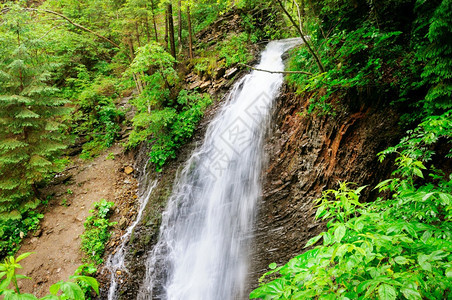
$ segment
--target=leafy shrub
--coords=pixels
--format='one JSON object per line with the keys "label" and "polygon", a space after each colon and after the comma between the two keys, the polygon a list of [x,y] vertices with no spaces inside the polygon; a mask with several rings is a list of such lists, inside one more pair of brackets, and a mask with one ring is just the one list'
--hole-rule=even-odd
{"label": "leafy shrub", "polygon": [[230,33],[226,38],[226,39],[219,43],[218,49],[219,53],[219,57],[225,59],[225,66],[228,67],[238,63],[242,63],[245,64],[249,62],[252,58],[252,57],[246,45],[249,43],[249,35],[246,33],[242,33],[238,34]]}
{"label": "leafy shrub", "polygon": [[89,261],[98,264],[103,262],[102,258],[104,253],[106,244],[111,236],[110,228],[116,224],[115,222],[109,222],[109,218],[111,213],[111,209],[114,205],[113,201],[108,203],[105,199],[101,199],[101,201],[94,203],[94,209],[89,211],[92,215],[87,218],[84,224],[85,232],[81,236],[81,248],[86,255]]}
{"label": "leafy shrub", "polygon": [[160,133],[154,133],[154,143],[151,148],[150,156],[150,160],[157,166],[157,170],[160,170],[168,159],[176,157],[176,152],[193,134],[207,107],[211,102],[211,97],[207,94],[201,95],[195,92],[194,93],[190,93],[185,90],[182,90],[177,99],[178,103],[183,106],[183,110],[172,117],[165,125],[165,130],[159,134]]}
{"label": "leafy shrub", "polygon": [[30,210],[22,215],[21,219],[13,220],[0,220],[0,258],[13,255],[19,250],[22,239],[26,236],[28,232],[32,231],[37,230],[39,225],[40,219],[42,219],[43,215],[34,211]]}
{"label": "leafy shrub", "polygon": [[[97,270],[97,269],[92,263],[90,264],[84,264],[79,266],[74,273],[74,275],[81,276],[92,276],[96,274]],[[91,300],[96,298],[96,293],[94,293],[95,291],[90,284],[84,281],[77,281],[77,283],[80,287],[84,294],[86,300]]]}
{"label": "leafy shrub", "polygon": [[175,157],[177,149],[186,142],[188,138],[192,135],[197,124],[201,118],[205,109],[211,101],[209,96],[183,90],[175,97],[170,94],[170,90],[177,90],[178,75],[174,69],[174,58],[157,43],[153,42],[138,49],[137,54],[129,69],[125,72],[125,76],[133,76],[138,83],[142,87],[142,91],[138,97],[132,100],[132,104],[137,108],[137,112],[132,121],[134,128],[129,137],[127,147],[134,147],[142,142],[149,141],[152,145],[150,155],[150,159],[159,171],[167,160]]}
{"label": "leafy shrub", "polygon": [[100,73],[96,73],[88,71],[85,65],[80,65],[75,68],[77,71],[77,77],[67,79],[68,86],[63,92],[65,96],[74,99],[77,106],[77,110],[71,117],[69,121],[72,123],[71,131],[73,134],[82,135],[87,137],[88,142],[83,145],[82,158],[87,159],[97,155],[105,149],[111,146],[118,137],[120,129],[120,123],[125,113],[115,107],[115,99],[118,95],[119,84],[115,78],[106,76]]}
{"label": "leafy shrub", "polygon": [[[30,278],[16,273],[16,270],[22,268],[18,263],[33,253],[24,253],[15,259],[13,256],[8,257],[4,262],[0,264],[0,295],[4,297],[5,300],[38,300],[38,298],[31,294],[21,294],[19,288],[17,279],[32,279]],[[42,300],[84,300],[85,298],[84,294],[79,285],[83,284],[96,293],[99,294],[99,285],[96,279],[88,276],[84,276],[75,274],[75,275],[69,277],[70,281],[60,281],[54,284],[50,288],[50,293],[51,294],[39,299]],[[13,289],[9,289],[10,285],[13,285]]]}
{"label": "leafy shrub", "polygon": [[[381,153],[379,159],[384,159],[387,154],[397,153],[395,177],[382,182],[375,188],[391,192],[388,198],[379,198],[375,203],[359,203],[359,194],[363,187],[353,190],[347,182],[340,184],[339,190],[326,190],[320,199],[316,217],[328,220],[327,230],[307,242],[306,247],[314,245],[323,240],[322,244],[290,260],[286,265],[276,268],[276,263],[269,266],[274,269],[263,276],[278,273],[278,278],[263,284],[251,293],[250,298],[275,299],[306,299],[310,298],[331,299],[448,299],[452,289],[452,225],[452,176],[447,177],[440,171],[431,166],[427,168],[424,164],[430,161],[434,153],[430,146],[442,138],[450,140],[452,136],[452,110],[440,116],[429,118],[414,130],[409,132],[407,138],[403,139],[400,144]],[[431,180],[423,179],[427,172]]]}

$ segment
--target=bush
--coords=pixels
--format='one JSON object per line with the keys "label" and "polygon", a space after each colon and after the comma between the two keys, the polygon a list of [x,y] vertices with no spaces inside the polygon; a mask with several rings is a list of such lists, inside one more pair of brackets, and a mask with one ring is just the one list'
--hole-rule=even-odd
{"label": "bush", "polygon": [[111,213],[111,209],[114,205],[113,201],[108,203],[105,199],[101,199],[101,201],[94,203],[94,209],[89,211],[92,215],[87,218],[84,224],[85,232],[81,236],[81,248],[87,257],[88,260],[99,265],[103,262],[103,255],[105,251],[106,244],[111,236],[110,228],[116,224],[115,222],[109,222],[109,218]]}

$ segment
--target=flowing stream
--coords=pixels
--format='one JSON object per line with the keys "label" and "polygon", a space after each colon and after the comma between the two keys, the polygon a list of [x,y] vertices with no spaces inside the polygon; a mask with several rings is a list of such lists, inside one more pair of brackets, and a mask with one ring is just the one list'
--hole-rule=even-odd
{"label": "flowing stream", "polygon": [[[159,240],[151,252],[146,263],[147,271],[138,295],[138,299],[204,300],[216,300],[241,299],[245,297],[244,292],[246,284],[248,253],[256,211],[256,205],[261,193],[260,177],[263,161],[262,143],[268,127],[273,101],[276,97],[283,82],[283,74],[253,71],[236,83],[228,97],[227,102],[209,126],[203,144],[195,150],[178,179],[163,216]],[[282,54],[290,48],[300,43],[300,39],[289,39],[269,43],[263,52],[259,63],[256,68],[274,71],[284,71]]]}

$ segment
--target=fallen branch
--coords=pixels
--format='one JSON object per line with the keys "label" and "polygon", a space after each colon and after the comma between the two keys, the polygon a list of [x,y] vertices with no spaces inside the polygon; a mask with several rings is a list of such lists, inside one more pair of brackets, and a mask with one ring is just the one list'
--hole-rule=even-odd
{"label": "fallen branch", "polygon": [[313,75],[312,73],[303,71],[274,71],[262,69],[256,68],[249,65],[240,63],[240,65],[242,65],[246,67],[250,68],[256,71],[260,71],[275,74],[300,74],[309,75]]}

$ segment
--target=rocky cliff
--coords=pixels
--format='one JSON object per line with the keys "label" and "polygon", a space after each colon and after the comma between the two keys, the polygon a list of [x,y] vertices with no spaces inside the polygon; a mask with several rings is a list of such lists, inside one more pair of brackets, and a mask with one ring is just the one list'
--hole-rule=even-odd
{"label": "rocky cliff", "polygon": [[376,107],[377,103],[369,104],[363,96],[359,96],[337,99],[334,115],[309,115],[304,112],[309,102],[309,97],[298,96],[286,86],[277,100],[272,131],[269,135],[265,147],[268,158],[267,166],[262,175],[264,186],[257,223],[255,227],[255,240],[251,258],[250,289],[257,287],[259,277],[269,270],[268,265],[273,262],[281,264],[304,251],[304,246],[309,239],[322,231],[324,224],[314,220],[315,209],[313,200],[321,195],[322,190],[336,188],[338,181],[348,181],[369,186],[363,193],[362,200],[371,201],[376,197],[372,187],[391,172],[390,166],[378,162],[376,154],[391,145],[399,137],[398,116],[391,107]]}

